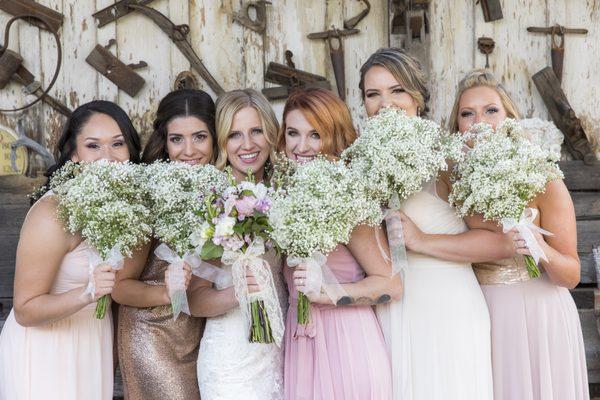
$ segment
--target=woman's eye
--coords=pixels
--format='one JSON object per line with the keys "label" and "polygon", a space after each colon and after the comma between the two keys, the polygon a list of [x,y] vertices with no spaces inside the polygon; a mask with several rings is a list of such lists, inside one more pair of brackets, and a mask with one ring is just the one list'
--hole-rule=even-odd
{"label": "woman's eye", "polygon": [[231,132],[228,137],[230,139],[236,139],[241,137],[241,132]]}
{"label": "woman's eye", "polygon": [[122,141],[118,141],[114,143],[113,142],[113,147],[120,147],[124,146],[125,143]]}
{"label": "woman's eye", "polygon": [[493,114],[498,112],[499,111],[498,108],[494,107],[490,107],[487,111],[488,113]]}
{"label": "woman's eye", "polygon": [[94,143],[89,143],[91,144],[87,144],[86,147],[92,149],[98,149],[99,147],[99,145]]}
{"label": "woman's eye", "polygon": [[318,140],[320,140],[320,136],[317,132],[314,132],[311,134],[311,138]]}
{"label": "woman's eye", "polygon": [[175,143],[180,143],[182,140],[183,139],[179,136],[171,136],[169,139],[170,142]]}
{"label": "woman's eye", "polygon": [[253,129],[251,133],[253,134],[251,135],[259,135],[263,134],[263,130],[258,128],[254,129]]}
{"label": "woman's eye", "polygon": [[375,92],[369,92],[371,93],[367,93],[366,96],[367,98],[371,98],[376,96],[379,94]]}
{"label": "woman's eye", "polygon": [[396,88],[394,89],[393,89],[392,93],[397,94],[405,93],[405,90],[402,88]]}
{"label": "woman's eye", "polygon": [[460,115],[463,119],[464,118],[471,116],[473,114],[469,111],[464,111],[460,113]]}
{"label": "woman's eye", "polygon": [[288,136],[293,137],[297,135],[298,134],[297,131],[293,130],[287,130],[287,132],[286,132]]}
{"label": "woman's eye", "polygon": [[196,134],[198,135],[194,135],[194,141],[199,142],[200,142],[204,141],[207,137],[207,135],[203,134]]}

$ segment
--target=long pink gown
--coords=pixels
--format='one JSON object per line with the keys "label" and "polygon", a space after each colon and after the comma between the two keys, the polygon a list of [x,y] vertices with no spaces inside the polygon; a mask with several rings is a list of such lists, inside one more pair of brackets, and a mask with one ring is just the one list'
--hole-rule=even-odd
{"label": "long pink gown", "polygon": [[[384,339],[372,306],[344,306],[338,307],[327,305],[311,304],[309,324],[297,325],[297,292],[292,279],[292,268],[285,267],[285,275],[290,294],[286,325],[285,352],[285,370],[284,374],[285,400],[384,400],[392,398],[391,366]],[[364,278],[364,272],[345,245],[340,245],[329,254],[327,264],[340,283],[356,282]]]}
{"label": "long pink gown", "polygon": [[[35,327],[23,327],[15,319],[13,309],[7,319],[0,336],[0,400],[111,400],[113,393],[113,382],[112,317],[109,311],[102,320],[96,318],[94,314],[96,303],[92,303],[70,316],[52,323]],[[88,266],[87,243],[83,242],[64,256],[51,290],[52,294],[62,293],[88,284]]]}

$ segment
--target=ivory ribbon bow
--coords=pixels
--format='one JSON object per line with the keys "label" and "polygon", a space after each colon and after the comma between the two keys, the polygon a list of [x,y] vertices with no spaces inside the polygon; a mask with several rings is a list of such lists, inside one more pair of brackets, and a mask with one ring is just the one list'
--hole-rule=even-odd
{"label": "ivory ribbon bow", "polygon": [[88,257],[88,283],[84,292],[83,296],[89,296],[94,299],[95,288],[94,271],[98,266],[106,264],[110,265],[113,270],[119,270],[123,268],[124,258],[116,246],[111,249],[106,259],[102,258],[97,250],[90,246],[87,251]]}
{"label": "ivory ribbon bow", "polygon": [[548,262],[547,258],[536,239],[533,233],[537,232],[547,236],[552,236],[554,234],[541,228],[534,224],[534,221],[538,213],[538,210],[533,208],[526,208],[518,221],[513,218],[503,218],[501,221],[504,233],[516,228],[523,238],[536,264],[538,264],[540,259]]}
{"label": "ivory ribbon bow", "polygon": [[323,254],[319,252],[315,252],[310,257],[288,257],[287,262],[288,266],[293,267],[303,264],[306,266],[306,278],[305,285],[307,288],[304,294],[315,293],[320,293],[322,287],[334,305],[341,298],[347,295],[330,268],[326,265],[327,257]]}
{"label": "ivory ribbon bow", "polygon": [[[264,239],[256,236],[246,250],[225,250],[221,258],[223,264],[231,266],[231,272],[235,295],[246,322],[245,326],[249,329],[251,325],[251,317],[249,301],[259,300],[263,301],[270,321],[273,337],[277,346],[280,346],[283,338],[284,330],[284,325],[282,312],[275,286],[269,263],[263,257],[265,253]],[[254,276],[259,287],[259,293],[249,294],[246,278],[246,271],[248,268]]]}
{"label": "ivory ribbon bow", "polygon": [[200,265],[200,261],[195,252],[186,252],[182,258],[164,243],[162,243],[155,249],[154,253],[158,258],[170,263],[167,269],[169,272],[166,282],[167,289],[171,302],[173,317],[175,321],[181,312],[190,315],[189,305],[188,304],[185,283],[184,263],[190,264],[191,269]]}

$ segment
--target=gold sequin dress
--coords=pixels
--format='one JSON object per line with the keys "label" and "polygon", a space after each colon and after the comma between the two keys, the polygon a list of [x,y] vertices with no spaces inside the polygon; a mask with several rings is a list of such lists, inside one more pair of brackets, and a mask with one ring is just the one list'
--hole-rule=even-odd
{"label": "gold sequin dress", "polygon": [[[131,307],[120,305],[118,322],[118,345],[120,369],[122,374],[125,399],[132,400],[149,400],[156,399],[183,400],[200,398],[197,380],[196,363],[203,325],[203,319],[191,317],[183,313],[173,322],[170,305],[145,308]],[[158,259],[152,252],[139,280],[152,285],[164,284],[164,273],[169,263]]]}

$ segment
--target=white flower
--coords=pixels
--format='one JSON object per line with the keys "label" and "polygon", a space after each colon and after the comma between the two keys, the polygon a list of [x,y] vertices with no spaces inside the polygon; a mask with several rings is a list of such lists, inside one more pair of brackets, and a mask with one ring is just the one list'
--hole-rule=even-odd
{"label": "white flower", "polygon": [[226,216],[220,219],[215,226],[215,230],[214,237],[220,237],[231,236],[235,233],[233,229],[236,223],[236,218]]}

